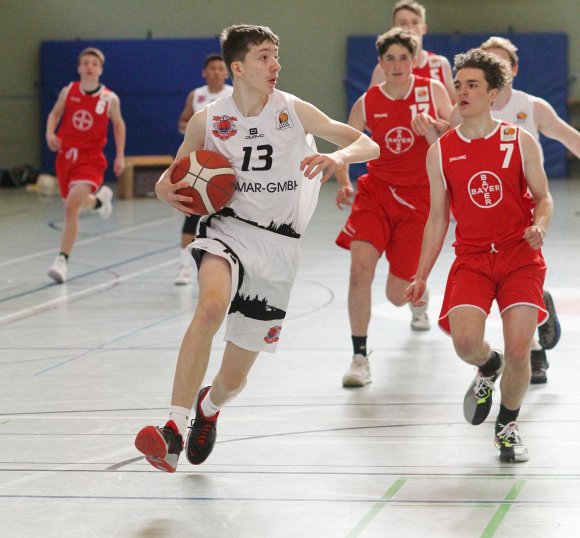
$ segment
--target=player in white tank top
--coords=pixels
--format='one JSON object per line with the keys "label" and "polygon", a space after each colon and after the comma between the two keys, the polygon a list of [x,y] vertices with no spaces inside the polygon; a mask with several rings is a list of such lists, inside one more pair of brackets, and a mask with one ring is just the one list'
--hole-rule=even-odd
{"label": "player in white tank top", "polygon": [[[187,127],[184,139],[175,160],[202,148],[217,149],[230,159],[238,180],[238,188],[230,207],[220,215],[206,219],[198,238],[191,246],[199,258],[199,297],[195,313],[182,343],[176,368],[169,418],[164,428],[147,426],[139,432],[134,444],[154,467],[174,473],[181,452],[191,410],[197,394],[196,417],[187,436],[187,459],[194,464],[203,463],[214,448],[219,410],[243,389],[252,366],[261,350],[273,351],[280,337],[281,325],[298,265],[300,238],[315,207],[320,182],[326,182],[337,169],[351,162],[361,162],[376,158],[381,150],[370,138],[345,124],[332,120],[312,105],[275,89],[280,69],[278,61],[278,39],[267,26],[235,25],[222,32],[222,50],[234,83],[233,97],[223,98],[193,116]],[[169,205],[187,214],[190,210],[183,203],[192,199],[176,192],[187,185],[184,180],[172,185],[170,178],[175,162],[156,184],[156,195]],[[227,314],[226,344],[219,370],[211,386],[199,390],[207,370],[213,339]],[[313,153],[310,134],[319,136],[343,149],[328,154]]]}

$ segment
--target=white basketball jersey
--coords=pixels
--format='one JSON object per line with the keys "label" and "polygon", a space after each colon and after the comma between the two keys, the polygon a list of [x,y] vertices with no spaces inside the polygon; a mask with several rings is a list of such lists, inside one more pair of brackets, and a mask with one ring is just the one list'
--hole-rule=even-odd
{"label": "white basketball jersey", "polygon": [[540,150],[541,158],[543,163],[543,153],[541,145],[539,144],[540,134],[536,127],[534,119],[534,104],[537,98],[522,91],[512,89],[512,94],[509,100],[501,110],[492,109],[492,116],[497,119],[505,121],[516,125],[524,129],[534,136],[538,143]]}
{"label": "white basketball jersey", "polygon": [[219,92],[211,93],[207,85],[195,89],[192,105],[193,109],[193,114],[203,109],[212,102],[222,97],[231,95],[233,91],[233,87],[226,84]]}
{"label": "white basketball jersey", "polygon": [[205,148],[216,151],[226,157],[235,169],[237,181],[236,191],[224,214],[276,233],[291,237],[301,237],[315,209],[320,188],[320,175],[309,181],[299,168],[303,158],[316,152],[313,136],[307,136],[295,110],[296,97],[276,89],[268,98],[268,102],[257,117],[243,117],[231,96],[216,101],[207,107],[207,118]]}

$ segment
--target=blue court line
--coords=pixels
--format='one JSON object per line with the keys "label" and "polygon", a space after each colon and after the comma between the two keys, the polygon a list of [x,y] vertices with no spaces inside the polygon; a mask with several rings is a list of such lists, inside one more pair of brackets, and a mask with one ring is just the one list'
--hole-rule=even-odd
{"label": "blue court line", "polygon": [[184,313],[180,311],[176,313],[160,319],[148,325],[142,327],[124,335],[118,337],[86,351],[62,362],[49,367],[32,374],[33,377],[38,376],[79,359],[91,353],[102,349],[109,344],[117,342],[134,335],[142,331],[150,328],[182,315]]}
{"label": "blue court line", "polygon": [[[72,282],[99,272],[105,271],[134,262],[135,261],[149,257],[167,251],[172,250],[176,247],[172,245],[160,249],[118,262],[92,270],[73,277],[67,280],[67,283]],[[4,303],[9,301],[57,286],[62,286],[62,284],[55,283],[53,282],[31,289],[0,299],[0,303]]]}

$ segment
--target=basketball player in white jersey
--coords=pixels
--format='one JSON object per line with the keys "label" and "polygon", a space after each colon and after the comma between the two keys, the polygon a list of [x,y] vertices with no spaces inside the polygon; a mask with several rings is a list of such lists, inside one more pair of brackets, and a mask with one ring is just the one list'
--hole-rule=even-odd
{"label": "basketball player in white jersey", "polygon": [[[492,109],[492,114],[494,118],[510,122],[523,128],[529,132],[539,141],[540,133],[563,144],[572,153],[580,159],[580,133],[560,118],[552,106],[543,99],[513,88],[513,80],[519,71],[519,59],[517,53],[517,48],[509,39],[493,36],[482,44],[481,48],[507,61],[511,67],[512,82],[505,87],[494,102]],[[538,384],[547,382],[547,375],[546,371],[549,366],[546,355],[546,350],[552,349],[558,342],[560,335],[560,327],[554,306],[553,299],[548,291],[544,291],[544,299],[550,315],[549,320],[538,329],[539,341],[535,339],[532,346],[531,359],[532,370],[531,383]],[[454,109],[451,122],[454,126],[460,121],[458,111]],[[539,145],[542,159],[543,153],[541,145]]]}
{"label": "basketball player in white jersey", "polygon": [[[452,103],[454,103],[455,94],[453,86],[453,77],[450,63],[445,57],[423,49],[423,35],[427,33],[426,11],[423,5],[411,0],[401,0],[394,5],[392,12],[392,21],[391,28],[400,27],[413,32],[417,36],[419,45],[416,55],[413,73],[416,75],[437,80],[444,85]],[[378,63],[373,71],[369,87],[385,82],[385,76],[381,67]]]}
{"label": "basketball player in white jersey", "polygon": [[[178,122],[178,129],[181,134],[185,134],[186,126],[193,114],[204,108],[210,103],[222,97],[231,95],[233,87],[225,83],[229,75],[221,54],[214,53],[207,56],[204,61],[202,72],[202,77],[206,80],[206,84],[193,90],[188,94],[185,105]],[[185,216],[181,234],[180,263],[178,274],[174,282],[175,285],[186,285],[193,283],[193,259],[186,248],[195,238],[200,217],[197,215]]]}
{"label": "basketball player in white jersey", "polygon": [[[221,37],[223,56],[233,81],[233,95],[216,101],[192,117],[175,160],[202,148],[218,151],[229,160],[236,172],[237,188],[230,205],[219,213],[203,219],[197,239],[189,246],[198,264],[199,299],[193,319],[183,339],[175,373],[172,400],[167,423],[163,428],[147,426],[138,433],[135,444],[152,466],[173,473],[182,449],[191,410],[197,394],[196,415],[187,435],[187,460],[198,465],[209,456],[215,444],[217,419],[221,408],[243,389],[248,374],[260,351],[274,352],[279,338],[298,264],[300,239],[316,206],[320,184],[328,180],[338,168],[352,162],[361,162],[379,157],[379,146],[368,137],[350,126],[331,119],[314,106],[276,88],[280,67],[278,60],[278,38],[269,28],[251,25],[235,25],[224,30]],[[211,385],[200,389],[207,369],[213,338],[227,314],[226,345],[219,370]],[[186,214],[192,213],[183,203],[192,199],[175,192],[186,185],[185,180],[172,185],[169,178],[175,163],[162,175],[156,187],[158,198]],[[314,149],[311,135],[319,136],[342,148],[330,154],[320,154]]]}

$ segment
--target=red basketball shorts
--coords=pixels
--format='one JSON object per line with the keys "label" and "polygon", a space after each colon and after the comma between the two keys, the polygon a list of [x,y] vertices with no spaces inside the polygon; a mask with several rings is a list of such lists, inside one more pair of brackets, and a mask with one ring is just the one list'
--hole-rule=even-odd
{"label": "red basketball shorts", "polygon": [[100,150],[85,150],[73,148],[59,150],[56,160],[56,171],[62,199],[67,199],[71,185],[78,183],[83,183],[88,184],[91,188],[91,192],[96,192],[103,183],[104,175],[107,165],[106,159]]}
{"label": "red basketball shorts", "polygon": [[349,250],[352,241],[366,241],[371,243],[381,255],[384,251],[389,264],[389,272],[393,275],[409,282],[413,280],[418,266],[424,230],[429,213],[429,188],[390,186],[367,173],[357,180],[357,191],[349,218],[336,240],[336,245]]}
{"label": "red basketball shorts", "polygon": [[534,250],[523,240],[515,246],[497,253],[487,252],[471,254],[464,254],[457,256],[450,270],[448,278],[438,325],[445,333],[450,334],[448,313],[453,309],[465,306],[477,308],[487,316],[490,311],[493,300],[496,300],[501,314],[513,306],[522,305],[532,306],[538,308],[538,325],[542,324],[548,316],[543,299],[543,288],[546,271],[545,261],[540,250]]}

